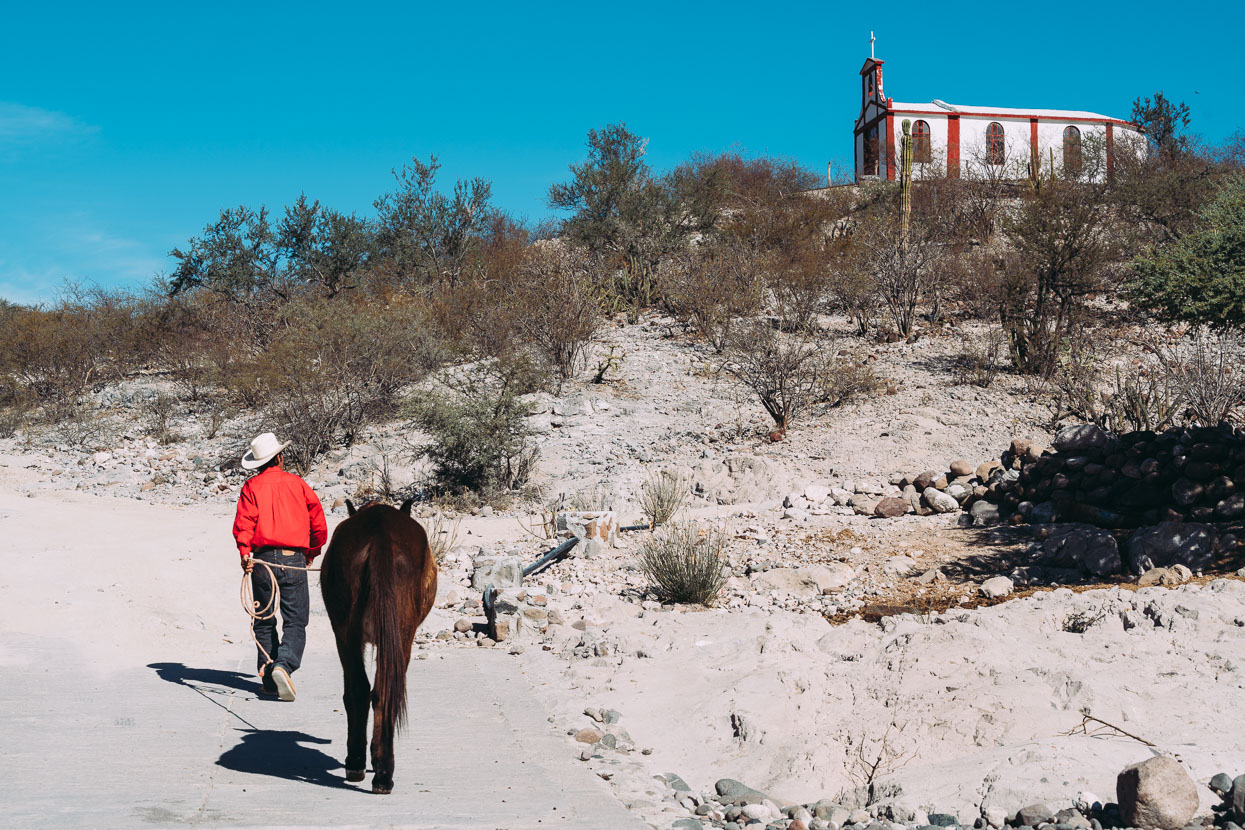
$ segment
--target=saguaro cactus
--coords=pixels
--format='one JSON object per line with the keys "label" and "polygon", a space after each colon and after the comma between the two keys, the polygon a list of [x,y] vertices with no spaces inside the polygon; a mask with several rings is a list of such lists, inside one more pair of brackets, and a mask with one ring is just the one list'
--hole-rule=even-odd
{"label": "saguaro cactus", "polygon": [[900,183],[901,189],[901,237],[906,245],[911,211],[911,196],[913,152],[910,119],[903,119],[902,126]]}

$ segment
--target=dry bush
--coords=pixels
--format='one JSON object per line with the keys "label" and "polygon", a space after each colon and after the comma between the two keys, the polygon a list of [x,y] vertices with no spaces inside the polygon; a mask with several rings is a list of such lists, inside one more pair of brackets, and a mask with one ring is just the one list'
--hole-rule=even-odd
{"label": "dry bush", "polygon": [[788,254],[784,259],[776,259],[766,273],[766,283],[773,311],[783,331],[811,333],[817,331],[817,317],[825,311],[829,288],[828,269],[819,245]]}
{"label": "dry bush", "polygon": [[443,562],[447,552],[456,546],[461,517],[448,518],[443,512],[435,511],[431,515],[419,518],[420,523],[424,526],[428,540],[429,547],[439,565]]}
{"label": "dry bush", "polygon": [[691,493],[691,483],[683,475],[667,470],[663,470],[647,479],[643,486],[640,502],[642,510],[651,527],[666,524],[685,504]]}
{"label": "dry bush", "polygon": [[682,320],[690,322],[718,353],[724,350],[738,318],[750,316],[758,312],[762,306],[764,290],[762,275],[765,269],[764,258],[747,249],[736,246],[716,245],[693,252],[687,252],[674,259],[665,270],[662,292],[671,313]]}
{"label": "dry bush", "polygon": [[115,377],[115,366],[110,358],[112,344],[108,342],[108,329],[91,309],[64,303],[50,310],[26,309],[14,313],[8,321],[4,339],[0,339],[0,374],[19,390],[28,395],[43,408],[45,419],[52,423],[67,416],[77,408],[83,394]]}
{"label": "dry bush", "polygon": [[144,401],[142,405],[142,409],[146,418],[148,432],[161,444],[168,444],[184,440],[184,436],[177,433],[172,427],[171,420],[180,403],[176,397],[162,392]]}
{"label": "dry bush", "polygon": [[403,388],[425,377],[441,360],[439,347],[416,306],[400,305],[377,308],[340,299],[297,302],[282,310],[286,322],[263,351],[239,364],[227,380],[233,393],[263,409],[269,422],[294,441],[289,452],[295,466],[306,471],[313,459],[339,443],[352,444],[362,429],[396,413]]}
{"label": "dry bush", "polygon": [[1176,377],[1188,417],[1199,424],[1213,426],[1221,422],[1239,419],[1241,411],[1245,406],[1245,346],[1230,334],[1216,334],[1202,330],[1197,330],[1164,352],[1159,352],[1160,360]]}
{"label": "dry bush", "polygon": [[699,604],[709,606],[715,602],[726,582],[727,577],[725,557],[726,537],[722,532],[711,528],[703,530],[692,524],[680,523],[666,526],[644,541],[639,554],[641,570],[650,579],[665,598],[674,602]]}
{"label": "dry bush", "polygon": [[981,337],[969,337],[964,351],[957,361],[955,368],[955,382],[960,385],[971,385],[987,388],[991,386],[1001,371],[1007,347],[1006,340],[1001,329],[992,327]]}
{"label": "dry bush", "polygon": [[817,405],[836,406],[876,386],[876,379],[866,367],[848,360],[836,360],[828,343],[803,337],[786,338],[767,325],[755,322],[736,332],[732,338],[727,355],[726,371],[753,392],[779,428],[784,429]]}
{"label": "dry bush", "polygon": [[562,382],[571,378],[586,366],[588,350],[598,330],[600,322],[599,293],[590,274],[586,252],[560,243],[548,242],[534,245],[529,251],[520,270],[518,283],[512,287],[515,292],[508,298],[496,298],[501,302],[514,302],[516,325],[521,338],[534,346]]}
{"label": "dry bush", "polygon": [[1070,415],[1111,431],[1161,430],[1173,425],[1181,415],[1182,395],[1176,376],[1153,357],[1109,363],[1102,358],[1103,346],[1083,330],[1079,339],[1068,347],[1060,357],[1052,379],[1056,394],[1050,399],[1055,421]]}
{"label": "dry bush", "polygon": [[573,495],[570,501],[571,509],[575,511],[592,512],[614,510],[615,495],[610,489],[601,484],[598,484],[586,490],[580,490]]}

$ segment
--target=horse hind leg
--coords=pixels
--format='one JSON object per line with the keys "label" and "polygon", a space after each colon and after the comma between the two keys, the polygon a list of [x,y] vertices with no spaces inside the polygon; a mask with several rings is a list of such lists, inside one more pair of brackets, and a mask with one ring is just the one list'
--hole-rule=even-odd
{"label": "horse hind leg", "polygon": [[385,714],[384,709],[376,690],[372,691],[373,715],[373,724],[371,744],[371,756],[373,772],[372,791],[376,794],[390,794],[393,789],[393,779],[394,763],[393,744],[395,725]]}
{"label": "horse hind leg", "polygon": [[370,686],[363,660],[362,644],[339,643],[339,655],[343,667],[344,681],[343,701],[348,721],[347,755],[345,760],[346,780],[352,782],[364,781],[366,769],[366,751]]}

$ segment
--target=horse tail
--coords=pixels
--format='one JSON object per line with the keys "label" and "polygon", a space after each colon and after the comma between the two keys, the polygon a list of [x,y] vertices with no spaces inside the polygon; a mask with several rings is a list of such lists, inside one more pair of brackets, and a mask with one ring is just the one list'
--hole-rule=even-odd
{"label": "horse tail", "polygon": [[376,650],[375,704],[380,715],[396,728],[400,728],[406,717],[406,674],[407,666],[397,592],[396,564],[397,552],[389,528],[384,528],[374,544],[369,570],[369,581],[374,622],[374,635]]}

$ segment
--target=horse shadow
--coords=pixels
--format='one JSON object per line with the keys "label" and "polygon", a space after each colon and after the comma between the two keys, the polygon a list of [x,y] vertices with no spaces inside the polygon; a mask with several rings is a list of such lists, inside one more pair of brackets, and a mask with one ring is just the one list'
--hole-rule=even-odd
{"label": "horse shadow", "polygon": [[293,781],[338,789],[359,790],[345,783],[342,763],[319,749],[304,744],[328,745],[333,742],[329,739],[321,738],[299,731],[240,729],[242,740],[219,757],[217,766],[250,775],[265,775]]}

